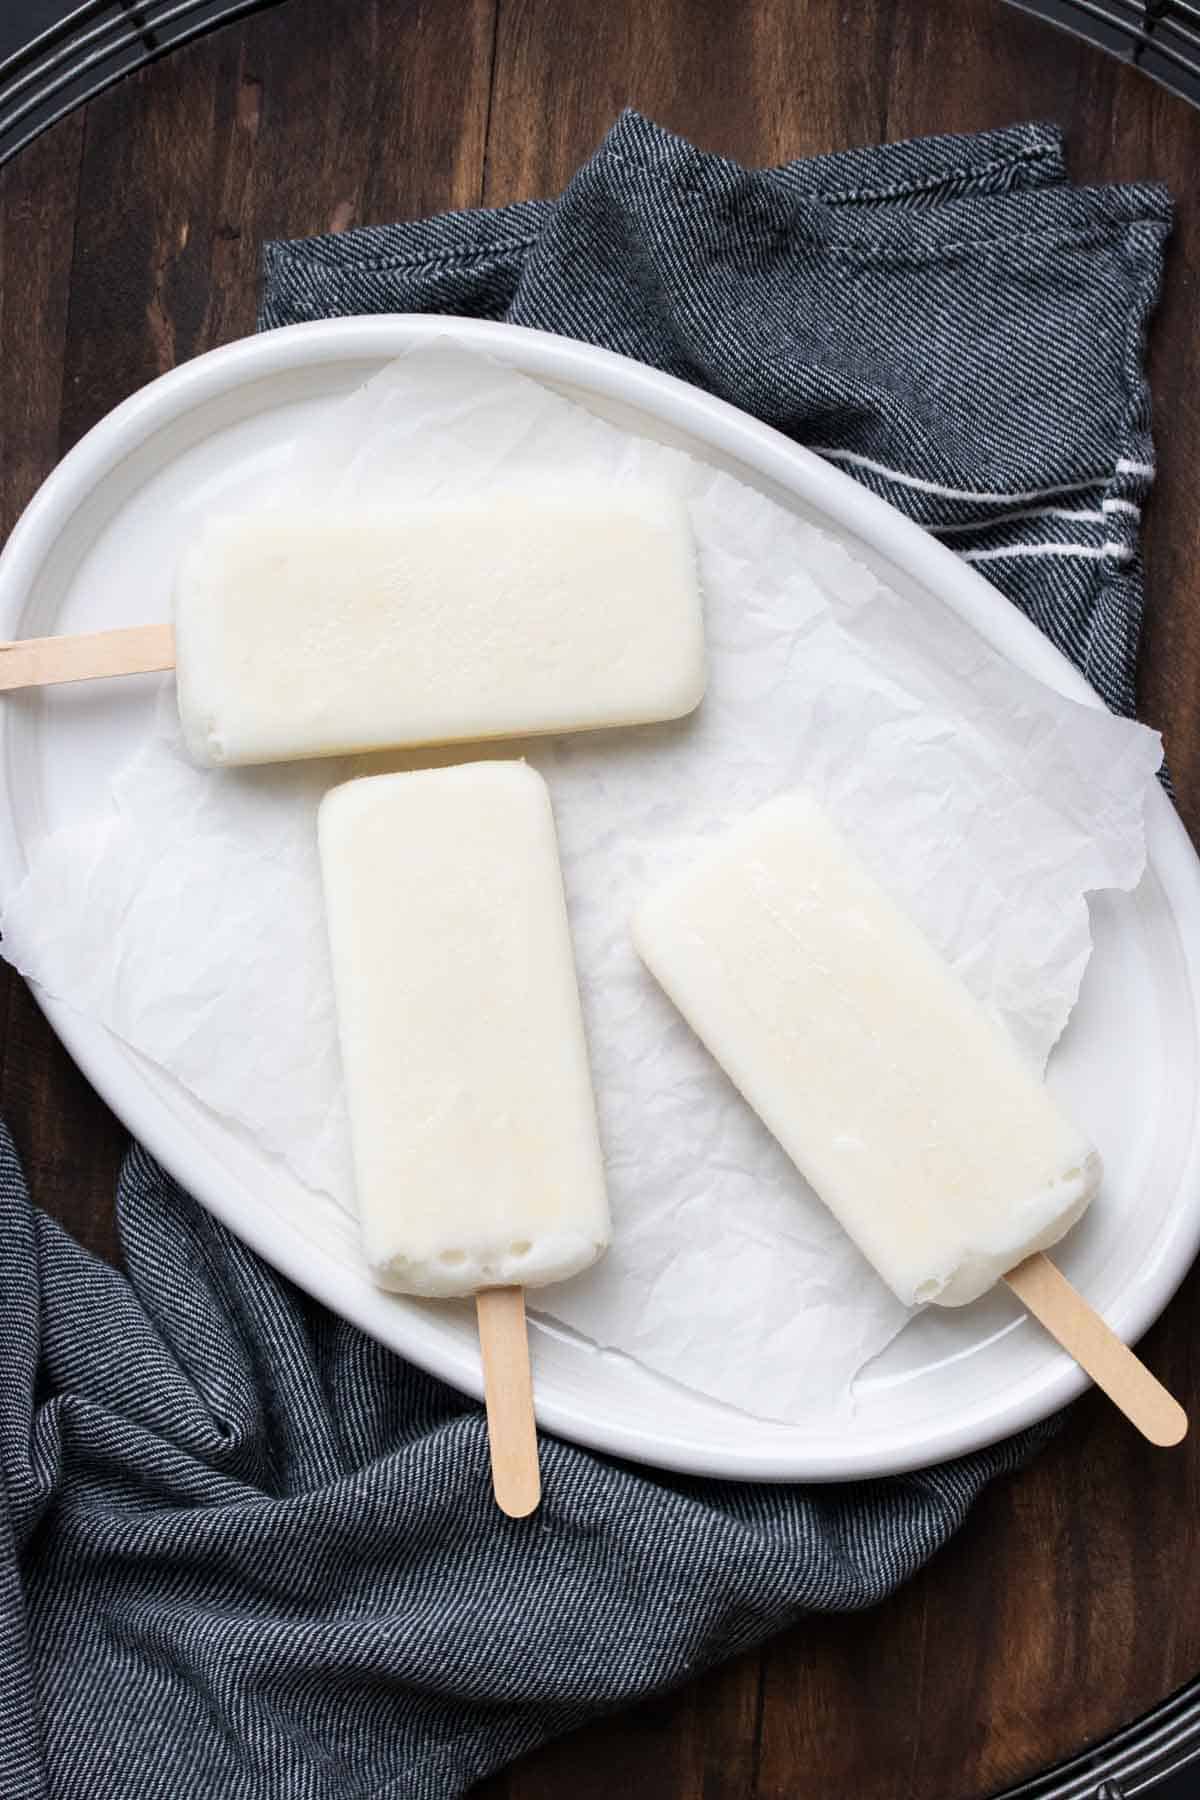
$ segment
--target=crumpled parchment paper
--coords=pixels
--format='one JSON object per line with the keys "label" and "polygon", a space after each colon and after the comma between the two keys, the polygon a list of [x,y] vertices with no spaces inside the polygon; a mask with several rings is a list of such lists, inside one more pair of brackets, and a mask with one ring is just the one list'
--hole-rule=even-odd
{"label": "crumpled parchment paper", "polygon": [[99,1020],[348,1210],[353,1205],[314,833],[314,809],[326,787],[362,769],[523,754],[545,773],[553,792],[614,1214],[615,1246],[592,1272],[530,1297],[536,1310],[672,1379],[758,1416],[794,1422],[849,1402],[853,1375],[905,1324],[907,1315],[852,1247],[635,957],[627,924],[638,900],[732,822],[782,788],[812,787],[883,879],[1040,1067],[1069,1015],[1090,950],[1086,892],[1135,886],[1143,867],[1142,801],[1161,756],[1152,731],[1060,698],[1005,662],[939,603],[894,594],[834,540],[726,474],[616,428],[534,382],[446,344],[407,356],[329,411],[324,430],[299,446],[284,484],[322,507],[496,492],[534,476],[684,485],[693,519],[705,597],[710,689],[695,716],[665,725],[391,757],[218,772],[193,769],[182,750],[168,679],[155,734],[115,781],[111,814],[47,838],[3,911],[3,954],[34,982]]}

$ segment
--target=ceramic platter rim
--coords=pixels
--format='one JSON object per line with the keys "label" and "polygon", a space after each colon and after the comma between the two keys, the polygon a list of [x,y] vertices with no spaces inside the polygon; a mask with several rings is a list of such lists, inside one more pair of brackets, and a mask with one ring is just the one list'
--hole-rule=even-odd
{"label": "ceramic platter rim", "polygon": [[[957,556],[837,468],[722,401],[630,360],[568,340],[503,324],[403,315],[341,319],[289,327],[217,349],[156,380],[109,414],[70,452],[34,498],[0,557],[0,633],[7,637],[53,632],[36,601],[37,578],[56,542],[105,480],[153,439],[234,392],[259,384],[268,405],[273,385],[344,375],[347,386],[403,351],[447,337],[611,411],[631,410],[650,433],[686,446],[800,509],[968,619],[994,648],[1059,692],[1086,704],[1100,704],[1082,677],[1014,607]],[[539,1419],[546,1429],[610,1454],[697,1474],[754,1481],[841,1480],[898,1472],[969,1451],[1046,1417],[1088,1385],[1079,1370],[1049,1343],[1034,1370],[978,1404],[962,1404],[917,1430],[817,1431],[759,1421],[628,1367],[614,1378],[611,1354],[535,1332]],[[137,1138],[207,1208],[295,1282],[425,1369],[469,1393],[480,1394],[478,1360],[466,1308],[447,1313],[378,1293],[361,1273],[237,1182],[206,1143],[182,1130],[162,1078],[106,1029],[41,993],[38,1001],[85,1075]],[[1156,788],[1148,804],[1149,882],[1171,933],[1172,985],[1194,1073],[1200,984],[1200,864],[1166,795]],[[1200,1246],[1200,1110],[1192,1105],[1175,1193],[1150,1259],[1105,1307],[1110,1321],[1128,1340],[1136,1340],[1167,1303]],[[19,710],[0,707],[0,892],[9,893],[27,866],[16,798],[31,766]],[[639,1421],[621,1411],[622,1380],[654,1384],[660,1416]],[[602,1379],[595,1358],[609,1357]]]}

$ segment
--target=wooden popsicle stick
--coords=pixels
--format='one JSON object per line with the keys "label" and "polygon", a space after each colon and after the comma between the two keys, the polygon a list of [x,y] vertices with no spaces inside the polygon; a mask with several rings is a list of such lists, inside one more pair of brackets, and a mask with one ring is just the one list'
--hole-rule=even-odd
{"label": "wooden popsicle stick", "polygon": [[1180,1443],[1188,1429],[1188,1419],[1182,1407],[1113,1331],[1047,1257],[1039,1251],[1009,1271],[1004,1279],[1017,1297],[1139,1431],[1154,1445],[1168,1447]]}
{"label": "wooden popsicle stick", "polygon": [[34,638],[0,643],[0,691],[171,669],[175,666],[174,630],[170,624],[158,624],[69,636]]}
{"label": "wooden popsicle stick", "polygon": [[534,1511],[540,1502],[541,1489],[523,1289],[518,1286],[480,1290],[475,1297],[483,1367],[493,1487],[497,1505],[510,1517],[523,1517]]}

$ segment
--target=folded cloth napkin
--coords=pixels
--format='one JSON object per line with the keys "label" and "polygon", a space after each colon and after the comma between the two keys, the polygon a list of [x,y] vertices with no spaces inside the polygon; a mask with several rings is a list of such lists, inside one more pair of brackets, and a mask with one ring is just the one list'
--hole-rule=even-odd
{"label": "folded cloth napkin", "polygon": [[[543,1441],[545,1504],[529,1521],[506,1520],[491,1504],[482,1411],[325,1312],[257,1259],[135,1148],[116,1196],[126,1274],[97,1263],[31,1206],[10,1142],[0,1131],[0,1294],[7,1329],[0,1388],[0,1794],[28,1800],[224,1800],[449,1796],[548,1736],[683,1677],[811,1611],[862,1608],[881,1599],[947,1540],[986,1481],[1021,1466],[1053,1427],[916,1475],[811,1489],[720,1485],[623,1466],[554,1440]],[[1140,351],[1170,217],[1158,188],[1071,189],[1055,132],[1042,127],[865,150],[751,174],[626,115],[560,199],[267,248],[263,325],[341,313],[411,309],[502,317],[611,345],[721,393],[830,456],[970,555],[1075,658],[1117,708],[1132,708],[1139,598],[1137,510],[1153,469]]]}
{"label": "folded cloth napkin", "polygon": [[837,463],[976,563],[1079,666],[1114,709],[1132,715],[1141,606],[1137,553],[1140,506],[1154,472],[1143,339],[1157,292],[1172,207],[1161,186],[1071,187],[1057,130],[1039,125],[834,154],[766,171],[746,171],[627,112],[559,199],[266,246],[261,327],[370,312],[450,313],[503,320],[592,342],[655,365],[744,408]]}

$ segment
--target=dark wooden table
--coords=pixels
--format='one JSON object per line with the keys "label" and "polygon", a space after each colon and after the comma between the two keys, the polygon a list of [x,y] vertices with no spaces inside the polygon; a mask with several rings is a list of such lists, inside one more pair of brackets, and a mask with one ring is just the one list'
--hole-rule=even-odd
{"label": "dark wooden table", "polygon": [[[1181,209],[1151,355],[1161,471],[1148,522],[1149,611],[1141,695],[1142,716],[1164,729],[1184,820],[1200,832],[1200,373],[1200,114],[1104,56],[993,0],[425,0],[289,0],[130,78],[39,140],[0,173],[0,526],[6,531],[59,456],[118,400],[179,361],[252,330],[261,240],[556,192],[627,102],[711,148],[756,164],[883,139],[1049,118],[1065,125],[1075,174],[1097,180],[1165,179]],[[1148,1451],[1105,1405],[1088,1398],[1032,1470],[991,1490],[949,1549],[890,1603],[865,1617],[816,1619],[674,1694],[549,1747],[482,1789],[491,1800],[604,1800],[621,1791],[662,1800],[905,1800],[976,1800],[1109,1733],[1200,1672],[1200,1608],[1192,1579],[1200,1553],[1200,1430],[1175,1454]],[[60,1049],[21,981],[3,969],[0,1107],[14,1130],[37,1199],[101,1255],[112,1256],[111,1192],[125,1133]],[[1194,1272],[1143,1346],[1148,1361],[1195,1407],[1200,1387],[1200,1275]]]}

